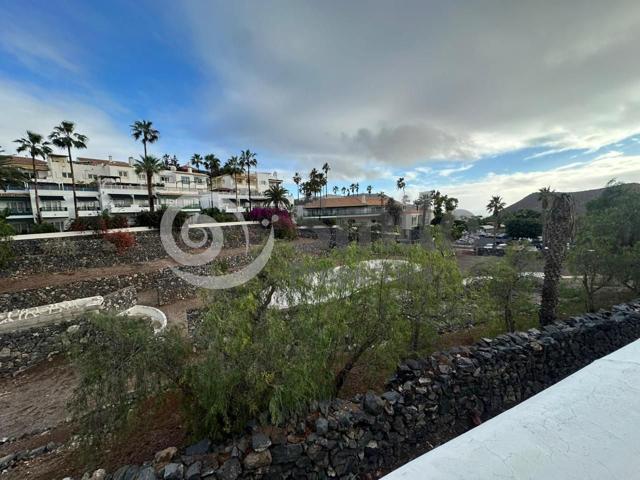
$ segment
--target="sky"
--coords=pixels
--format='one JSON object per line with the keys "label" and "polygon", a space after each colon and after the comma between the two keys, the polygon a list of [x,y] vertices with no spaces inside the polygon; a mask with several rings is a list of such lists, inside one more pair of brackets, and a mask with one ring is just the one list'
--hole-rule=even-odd
{"label": "sky", "polygon": [[290,179],[296,171],[306,177],[311,169],[330,163],[329,187],[357,184],[401,198],[395,184],[398,177],[405,176],[409,198],[432,188],[459,198],[461,207],[482,214],[490,196],[498,194],[510,204],[545,185],[562,192],[602,187],[613,178],[623,182],[640,181],[640,63],[636,59],[640,36],[640,1],[482,1],[471,2],[351,0],[179,1],[152,0],[123,1],[0,0],[0,145],[9,153],[16,151],[13,142],[29,129],[47,135],[61,120],[73,120],[90,141],[82,156],[125,160],[143,150],[130,136],[130,123],[140,119],[152,120],[161,138],[150,150],[154,155],[175,154],[185,164],[194,153],[215,153],[222,161],[246,148],[256,152],[260,170],[277,172],[292,193],[297,189]]}

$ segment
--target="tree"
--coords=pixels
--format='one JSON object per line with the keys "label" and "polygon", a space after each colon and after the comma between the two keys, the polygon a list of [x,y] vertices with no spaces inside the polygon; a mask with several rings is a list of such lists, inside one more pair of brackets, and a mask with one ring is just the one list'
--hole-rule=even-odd
{"label": "tree", "polygon": [[11,164],[11,160],[9,156],[1,155],[4,150],[0,146],[0,189],[6,191],[9,185],[24,182],[28,182],[28,176],[21,170]]}
{"label": "tree", "polygon": [[405,189],[406,185],[405,178],[403,177],[399,177],[396,183],[397,189],[402,190],[403,194],[403,204],[405,200]]}
{"label": "tree", "polygon": [[44,140],[42,135],[27,130],[27,136],[13,141],[18,144],[17,153],[26,152],[31,156],[32,164],[37,215],[37,223],[42,223],[42,217],[39,204],[38,185],[38,179],[36,165],[35,161],[36,157],[40,157],[46,162],[47,157],[52,151],[49,142]]}
{"label": "tree", "polygon": [[345,195],[346,197],[347,192],[347,188],[343,186],[341,189],[341,191],[344,197]]}
{"label": "tree", "polygon": [[195,170],[199,170],[204,161],[202,156],[200,154],[196,153],[194,154],[193,154],[190,161],[192,165],[197,169]]}
{"label": "tree", "polygon": [[302,180],[302,178],[298,172],[295,172],[294,176],[293,177],[293,182],[296,184],[297,188],[297,194],[298,200],[299,202],[300,194],[300,184]]}
{"label": "tree", "polygon": [[372,190],[372,186],[370,185],[368,185],[366,189],[368,194],[371,195]]}
{"label": "tree", "polygon": [[148,197],[150,212],[154,212],[153,185],[153,175],[159,173],[163,167],[162,161],[156,157],[151,155],[140,156],[140,160],[137,160],[134,165],[135,173],[140,174],[145,173],[147,182]]}
{"label": "tree", "polygon": [[[547,213],[548,207],[549,209],[549,204],[553,196],[554,192],[549,185],[548,187],[543,187],[538,190],[538,200],[541,204],[542,212],[542,223],[544,224]],[[543,235],[543,245],[546,245],[546,241]]]}
{"label": "tree", "polygon": [[574,204],[573,199],[570,195],[562,193],[554,195],[543,226],[544,236],[546,243],[544,250],[544,277],[542,289],[541,305],[539,315],[541,326],[553,323],[556,319],[556,312],[559,299],[559,285],[563,264],[567,254],[568,246],[574,235],[575,223]]}
{"label": "tree", "polygon": [[402,213],[402,206],[392,198],[389,198],[386,205],[386,210],[393,220],[395,227],[399,224]]}
{"label": "tree", "polygon": [[251,188],[250,181],[250,171],[251,167],[257,167],[256,153],[252,152],[249,149],[241,151],[240,159],[240,163],[243,168],[246,169],[247,177],[248,190],[249,204],[249,210],[252,210]]}
{"label": "tree", "polygon": [[225,172],[233,177],[234,181],[235,190],[236,208],[239,208],[238,193],[238,185],[237,176],[244,173],[244,169],[241,163],[239,158],[236,156],[231,156],[224,165],[223,169]]}
{"label": "tree", "polygon": [[220,159],[214,154],[208,154],[204,156],[203,164],[208,176],[210,185],[210,190],[213,191],[213,187],[214,179],[220,175],[220,171],[221,163]]}
{"label": "tree", "polygon": [[151,121],[141,120],[135,122],[130,126],[132,137],[136,140],[141,140],[143,144],[144,152],[144,157],[147,157],[147,144],[151,144],[156,142],[159,138],[159,131],[154,128]]}
{"label": "tree", "polygon": [[71,154],[71,148],[82,149],[87,148],[86,142],[88,141],[88,137],[82,134],[75,132],[75,123],[68,121],[62,121],[59,125],[54,127],[53,132],[48,136],[52,144],[57,147],[66,150],[67,152],[70,168],[74,207],[74,211],[76,216],[78,215],[78,210],[76,188],[73,162]]}
{"label": "tree", "polygon": [[337,195],[339,191],[339,188],[336,184],[333,188],[333,191],[334,195]]}
{"label": "tree", "polygon": [[324,183],[327,187],[325,191],[325,196],[328,196],[328,173],[331,169],[329,163],[325,162],[322,167],[322,171],[324,172]]}
{"label": "tree", "polygon": [[426,219],[427,213],[432,204],[432,196],[434,192],[423,192],[419,194],[418,199],[414,203],[417,208],[421,210],[421,218],[420,227],[423,233],[422,234],[424,238],[424,232],[426,228]]}
{"label": "tree", "polygon": [[539,213],[534,211],[520,210],[507,218],[505,221],[505,229],[507,234],[512,238],[536,238],[542,235],[542,224]]}
{"label": "tree", "polygon": [[172,156],[168,154],[164,154],[162,157],[162,160],[164,164],[165,168],[176,167],[176,169],[179,165],[179,161],[176,155]]}
{"label": "tree", "polygon": [[287,197],[289,191],[279,185],[271,185],[265,193],[265,197],[268,199],[267,206],[273,205],[276,209],[280,209],[281,206],[288,207],[291,205]]}
{"label": "tree", "polygon": [[433,191],[431,198],[433,207],[434,217],[431,223],[435,225],[440,224],[443,220],[446,214],[449,214],[454,211],[458,204],[458,199],[454,197],[450,197],[447,195],[442,194],[438,191]]}
{"label": "tree", "polygon": [[571,272],[580,277],[585,296],[585,306],[588,312],[595,312],[595,294],[610,283],[615,274],[615,261],[611,261],[615,255],[613,250],[614,246],[607,238],[599,234],[597,226],[589,217],[580,220],[575,241],[568,255],[568,265]]}
{"label": "tree", "polygon": [[494,222],[494,238],[493,245],[494,251],[497,247],[497,233],[500,226],[500,221],[501,215],[506,205],[501,196],[496,195],[491,197],[490,201],[486,207],[487,211],[493,216]]}

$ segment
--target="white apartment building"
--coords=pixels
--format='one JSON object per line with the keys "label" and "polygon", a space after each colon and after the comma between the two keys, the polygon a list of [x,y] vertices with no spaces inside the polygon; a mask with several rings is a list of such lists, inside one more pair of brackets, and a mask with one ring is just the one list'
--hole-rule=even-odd
{"label": "white apartment building", "polygon": [[[109,159],[105,160],[79,157],[73,162],[78,210],[74,210],[71,172],[67,156],[51,155],[47,161],[36,160],[39,206],[43,222],[52,223],[60,230],[64,230],[75,217],[97,216],[105,210],[111,214],[124,215],[131,221],[137,213],[149,210],[146,174],[135,174],[134,159],[130,157],[126,162]],[[235,180],[228,175],[215,178],[211,189],[208,176],[189,167],[170,167],[153,176],[154,205],[158,206],[180,206],[184,211],[195,213],[211,205],[226,211],[244,211],[248,206],[248,188],[245,175],[238,175],[238,206],[235,202]],[[11,186],[6,192],[0,191],[0,210],[9,209],[8,222],[20,233],[29,231],[37,216],[34,182],[29,184]],[[273,184],[281,183],[275,174],[258,172],[251,174],[252,199],[257,206],[265,199],[264,192]],[[33,176],[32,159],[14,156],[10,162]]]}

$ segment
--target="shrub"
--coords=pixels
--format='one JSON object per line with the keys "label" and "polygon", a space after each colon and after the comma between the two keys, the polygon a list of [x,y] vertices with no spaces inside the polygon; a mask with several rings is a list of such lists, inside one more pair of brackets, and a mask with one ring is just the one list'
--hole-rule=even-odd
{"label": "shrub", "polygon": [[150,324],[139,319],[125,316],[94,315],[88,323],[87,342],[77,344],[72,352],[75,366],[79,374],[80,381],[75,389],[70,407],[75,416],[80,420],[80,433],[86,446],[99,446],[116,435],[125,433],[127,425],[144,413],[141,406],[159,394],[176,389],[182,374],[188,351],[184,341],[178,333],[170,328],[155,336]]}
{"label": "shrub", "polygon": [[273,223],[274,233],[276,238],[290,240],[297,238],[297,230],[288,211],[274,208],[255,208],[246,215],[247,220],[258,221],[267,220],[271,224],[273,217],[277,216],[277,221]]}
{"label": "shrub", "polygon": [[5,222],[3,218],[0,217],[0,268],[4,268],[13,257],[12,240],[12,236],[16,233],[12,226]]}
{"label": "shrub", "polygon": [[94,217],[79,217],[73,220],[68,229],[70,231],[94,231],[103,232],[110,229],[127,228],[129,225],[126,216],[111,215],[105,210],[100,216]]}
{"label": "shrub", "polygon": [[35,223],[31,228],[31,233],[35,234],[48,233],[53,233],[58,231],[54,225],[49,223]]}
{"label": "shrub", "polygon": [[[140,212],[136,217],[136,225],[146,227],[159,229],[161,224],[162,218],[167,210],[167,206],[163,206],[153,212]],[[174,230],[179,230],[182,226],[189,216],[186,212],[180,211],[177,213],[172,226]]]}
{"label": "shrub", "polygon": [[202,209],[201,213],[212,218],[217,222],[230,222],[237,221],[237,218],[231,213],[224,212],[216,207],[211,208]]}
{"label": "shrub", "polygon": [[117,255],[122,255],[134,245],[135,245],[135,237],[129,232],[114,232],[110,233],[103,233],[103,239],[115,246]]}

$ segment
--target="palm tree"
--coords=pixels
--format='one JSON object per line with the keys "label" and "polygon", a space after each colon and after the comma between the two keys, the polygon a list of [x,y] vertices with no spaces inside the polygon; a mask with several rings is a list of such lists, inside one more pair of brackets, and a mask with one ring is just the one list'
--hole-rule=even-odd
{"label": "palm tree", "polygon": [[352,192],[350,193],[355,193],[356,189],[356,184],[354,183],[352,183],[349,188],[349,190]]}
{"label": "palm tree", "polygon": [[227,174],[232,175],[233,179],[234,179],[235,191],[236,209],[239,205],[238,200],[238,186],[237,175],[244,173],[244,168],[243,168],[239,158],[236,156],[231,156],[224,165],[223,169]]}
{"label": "palm tree", "polygon": [[298,172],[295,172],[294,176],[293,177],[293,182],[296,184],[298,192],[297,194],[298,198],[298,202],[299,201],[300,191],[300,184],[302,180],[302,178]]}
{"label": "palm tree", "polygon": [[[554,191],[548,186],[539,189],[538,194],[538,200],[541,204],[542,212],[542,222],[544,226],[546,220],[547,212],[549,205],[551,199],[552,199]],[[544,228],[543,230],[543,247],[546,243],[544,235]]]}
{"label": "palm tree", "polygon": [[334,195],[337,195],[339,191],[339,187],[337,185],[333,187],[333,191]]}
{"label": "palm tree", "polygon": [[4,151],[0,146],[0,190],[6,191],[9,185],[24,182],[28,182],[28,176],[21,170],[11,165],[10,158],[11,157],[2,155]]}
{"label": "palm tree", "polygon": [[324,173],[324,182],[326,187],[325,192],[325,196],[328,196],[328,173],[331,169],[329,164],[327,163],[329,162],[325,162],[322,167],[322,169]]}
{"label": "palm tree", "polygon": [[88,141],[88,137],[82,134],[75,132],[75,124],[70,121],[62,121],[60,125],[54,127],[53,132],[48,136],[52,144],[59,148],[67,150],[68,157],[70,168],[74,207],[74,211],[76,216],[78,215],[78,210],[76,189],[73,163],[71,153],[71,148],[79,149],[83,149],[87,148],[86,142]]}
{"label": "palm tree", "polygon": [[191,164],[198,170],[203,163],[203,158],[200,154],[196,153],[194,154],[193,154],[190,160]]}
{"label": "palm tree", "polygon": [[268,200],[266,205],[271,205],[273,204],[276,209],[280,209],[280,205],[283,205],[285,207],[289,207],[290,203],[287,197],[288,190],[279,185],[273,185],[265,192],[265,196]]}
{"label": "palm tree", "polygon": [[370,185],[368,185],[366,189],[368,194],[371,195],[372,190],[372,186]]}
{"label": "palm tree", "polygon": [[160,159],[152,155],[145,156],[140,156],[140,160],[137,160],[134,165],[135,171],[138,175],[144,173],[146,176],[150,212],[154,212],[153,187],[153,175],[159,173],[163,168],[164,164]]}
{"label": "palm tree", "polygon": [[341,189],[343,196],[346,196],[347,190],[347,188],[343,186]]}
{"label": "palm tree", "polygon": [[16,152],[27,152],[31,156],[32,162],[35,195],[38,224],[42,222],[42,218],[39,205],[38,186],[38,180],[35,159],[39,156],[46,161],[47,157],[52,151],[49,142],[44,140],[42,135],[27,130],[27,136],[16,140],[13,142],[20,144]]}
{"label": "palm tree", "polygon": [[404,205],[405,199],[405,190],[406,184],[405,179],[404,177],[400,177],[397,181],[396,183],[397,189],[402,190],[403,192],[402,202]]}
{"label": "palm tree", "polygon": [[[420,226],[423,231],[426,229],[426,219],[428,210],[432,206],[435,193],[436,192],[432,191],[428,193],[424,192],[419,194],[418,199],[413,203],[422,211]],[[426,236],[422,235],[423,240],[426,240]]]}
{"label": "palm tree", "polygon": [[501,197],[496,195],[491,197],[490,202],[486,205],[487,210],[494,218],[494,241],[493,246],[494,250],[496,249],[497,235],[497,231],[500,225],[500,216],[506,205],[506,204]]}
{"label": "palm tree", "polygon": [[252,152],[248,150],[241,151],[240,162],[243,168],[246,168],[248,188],[249,204],[249,211],[253,210],[252,209],[251,189],[250,182],[250,167],[257,167],[256,153]]}
{"label": "palm tree", "polygon": [[357,194],[359,191],[359,183],[356,183],[355,186],[355,193]]}
{"label": "palm tree", "polygon": [[221,163],[220,159],[214,154],[206,154],[202,163],[209,177],[210,185],[210,190],[213,191],[213,180],[220,175],[220,171]]}
{"label": "palm tree", "polygon": [[153,128],[151,121],[141,120],[136,121],[130,126],[132,135],[135,140],[141,140],[143,144],[144,150],[144,157],[147,157],[147,144],[151,144],[156,142],[159,137],[159,131]]}
{"label": "palm tree", "polygon": [[543,229],[547,244],[543,250],[545,259],[544,272],[539,318],[541,326],[549,325],[556,320],[556,312],[559,299],[559,285],[563,264],[568,251],[568,244],[572,240],[575,229],[575,209],[573,196],[563,193],[549,196],[550,203]]}

